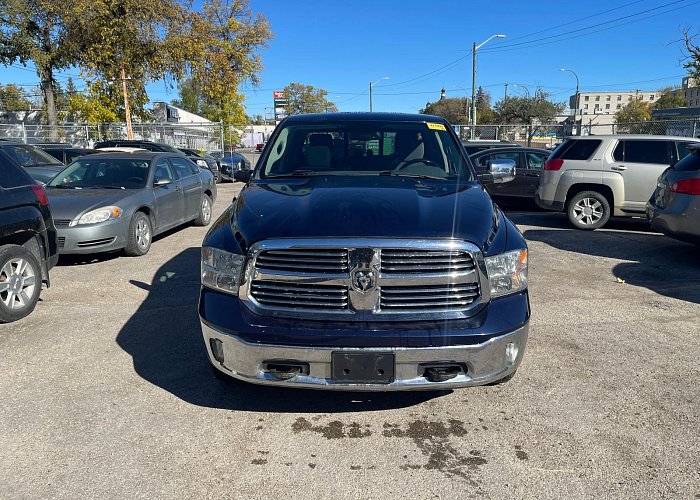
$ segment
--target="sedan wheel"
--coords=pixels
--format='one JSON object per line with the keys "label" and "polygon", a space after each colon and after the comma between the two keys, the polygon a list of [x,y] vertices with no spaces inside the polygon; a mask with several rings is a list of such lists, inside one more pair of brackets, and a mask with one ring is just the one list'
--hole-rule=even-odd
{"label": "sedan wheel", "polygon": [[129,239],[125,249],[125,253],[130,256],[141,256],[146,254],[150,249],[152,238],[152,229],[149,217],[144,212],[136,212],[132,218],[130,223],[129,234]]}
{"label": "sedan wheel", "polygon": [[593,191],[586,191],[577,194],[570,200],[567,210],[567,214],[570,221],[574,226],[580,229],[592,230],[602,227],[608,220],[610,216],[610,208],[607,199],[600,193]]}
{"label": "sedan wheel", "polygon": [[206,226],[210,223],[211,219],[212,211],[212,204],[211,199],[207,194],[203,195],[200,207],[200,211],[197,218],[195,219],[194,224],[198,226]]}
{"label": "sedan wheel", "polygon": [[9,322],[17,320],[29,314],[35,307],[38,301],[41,289],[41,270],[36,257],[23,247],[12,245],[0,247],[0,322]]}

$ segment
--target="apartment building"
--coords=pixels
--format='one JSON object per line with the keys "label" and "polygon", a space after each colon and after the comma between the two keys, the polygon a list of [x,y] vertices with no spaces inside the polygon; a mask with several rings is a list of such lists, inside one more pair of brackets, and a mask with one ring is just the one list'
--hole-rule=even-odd
{"label": "apartment building", "polygon": [[[592,114],[595,115],[613,115],[628,103],[633,100],[640,100],[652,104],[661,97],[661,93],[657,91],[646,91],[636,90],[625,92],[583,92],[579,94],[578,110],[577,114],[582,115]],[[576,108],[576,95],[569,97],[569,106],[572,110]]]}
{"label": "apartment building", "polygon": [[682,79],[682,83],[681,88],[676,91],[682,94],[688,105],[688,107],[700,107],[700,87],[697,80],[691,77],[686,77]]}

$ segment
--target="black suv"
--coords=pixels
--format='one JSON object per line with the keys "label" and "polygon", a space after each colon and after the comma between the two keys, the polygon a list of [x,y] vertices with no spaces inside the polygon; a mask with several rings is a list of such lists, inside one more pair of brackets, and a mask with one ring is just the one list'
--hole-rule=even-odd
{"label": "black suv", "polygon": [[58,261],[57,234],[49,208],[47,195],[43,187],[35,182],[23,169],[15,165],[6,153],[0,148],[0,323],[11,322],[22,318],[32,312],[38,301],[43,283],[49,286],[49,271]]}
{"label": "black suv", "polygon": [[216,184],[223,182],[217,161],[214,157],[206,153],[187,148],[178,148],[181,152],[191,159],[195,163],[202,168],[210,170],[214,176]]}
{"label": "black suv", "polygon": [[98,153],[100,152],[94,149],[74,147],[72,145],[56,144],[39,144],[38,147],[61,162],[66,165],[72,163],[75,159],[85,155]]}

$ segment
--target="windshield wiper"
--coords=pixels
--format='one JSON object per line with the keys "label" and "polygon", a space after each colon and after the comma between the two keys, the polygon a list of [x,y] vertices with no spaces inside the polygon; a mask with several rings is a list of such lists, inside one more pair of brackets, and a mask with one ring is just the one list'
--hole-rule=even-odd
{"label": "windshield wiper", "polygon": [[313,176],[321,174],[319,172],[314,170],[308,169],[299,169],[288,173],[272,175],[267,175],[266,178],[274,178],[293,177],[298,177]]}
{"label": "windshield wiper", "polygon": [[415,174],[398,172],[393,170],[387,170],[379,172],[379,176],[389,176],[408,177],[418,179],[429,179],[442,180],[446,180],[450,177],[444,177],[434,176],[423,174]]}
{"label": "windshield wiper", "polygon": [[66,166],[60,163],[42,162],[38,162],[40,163],[35,163],[23,166],[28,167],[30,168],[32,167],[45,166],[49,166],[62,167]]}
{"label": "windshield wiper", "polygon": [[47,186],[48,188],[65,189],[80,189],[79,187],[62,184],[57,184],[59,185],[51,186]]}
{"label": "windshield wiper", "polygon": [[87,186],[87,188],[92,189],[119,189],[121,190],[126,189],[125,187],[121,186],[110,186],[102,185],[98,185],[96,186]]}

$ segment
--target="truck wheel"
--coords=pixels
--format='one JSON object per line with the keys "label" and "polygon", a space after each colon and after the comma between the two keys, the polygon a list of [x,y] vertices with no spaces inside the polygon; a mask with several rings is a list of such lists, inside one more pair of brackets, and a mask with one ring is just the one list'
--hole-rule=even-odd
{"label": "truck wheel", "polygon": [[206,226],[210,223],[212,212],[212,204],[211,199],[208,195],[204,194],[201,201],[198,217],[194,220],[194,224],[198,226]]}
{"label": "truck wheel", "polygon": [[583,191],[578,193],[570,199],[567,205],[567,215],[572,225],[578,229],[589,230],[593,230],[603,227],[607,222],[610,216],[610,207],[608,201],[601,193],[594,191]]}
{"label": "truck wheel", "polygon": [[135,212],[130,222],[127,245],[124,250],[127,256],[141,256],[147,254],[150,248],[153,234],[150,219],[144,212]]}
{"label": "truck wheel", "polygon": [[33,311],[39,299],[42,283],[42,272],[38,261],[34,255],[25,248],[15,245],[0,246],[0,323],[7,323],[21,319]]}

